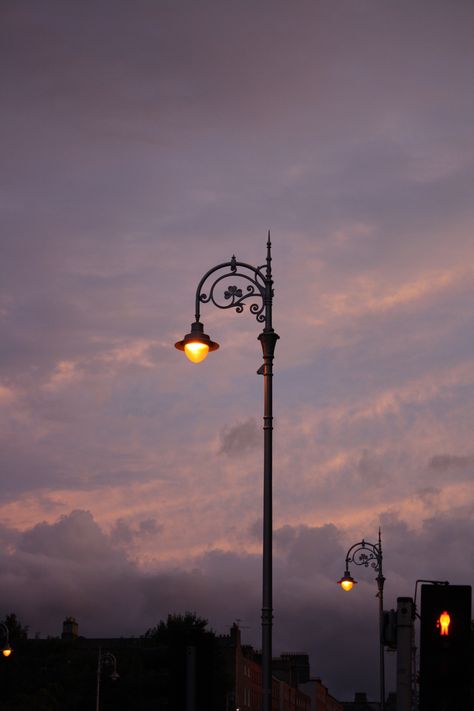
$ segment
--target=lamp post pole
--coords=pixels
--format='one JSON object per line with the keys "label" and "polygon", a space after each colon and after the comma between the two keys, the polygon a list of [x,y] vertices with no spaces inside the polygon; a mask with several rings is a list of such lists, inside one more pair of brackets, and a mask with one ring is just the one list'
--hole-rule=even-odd
{"label": "lamp post pole", "polygon": [[113,670],[110,676],[113,681],[116,681],[119,677],[117,670],[117,661],[115,656],[110,652],[105,652],[103,655],[101,649],[99,646],[98,655],[97,671],[96,692],[96,711],[100,711],[100,693],[101,675],[103,666],[107,664],[112,665]]}
{"label": "lamp post pole", "polygon": [[[264,327],[258,338],[261,343],[263,354],[263,363],[257,372],[264,377],[264,408],[263,421],[264,443],[263,482],[263,547],[262,600],[262,711],[271,711],[272,703],[272,632],[273,618],[272,595],[272,506],[273,402],[272,392],[273,362],[275,346],[279,337],[275,332],[272,325],[273,284],[271,262],[271,244],[269,231],[268,235],[266,264],[256,267],[236,260],[234,255],[229,262],[217,265],[208,271],[200,281],[196,293],[195,321],[191,327],[191,332],[175,345],[179,350],[183,350],[192,361],[199,362],[205,358],[209,351],[217,350],[220,346],[206,335],[200,319],[200,304],[212,302],[216,307],[223,309],[234,309],[238,313],[242,313],[246,300],[250,300],[249,310]],[[243,280],[242,289],[237,285],[228,285],[223,294],[219,288],[223,286],[222,280],[234,277]]]}
{"label": "lamp post pole", "polygon": [[102,661],[101,648],[99,647],[98,655],[97,672],[96,695],[96,711],[99,711],[100,707],[100,686],[102,666]]}
{"label": "lamp post pole", "polygon": [[345,563],[346,567],[344,575],[338,583],[344,590],[349,591],[357,581],[351,576],[349,567],[351,563],[361,566],[369,567],[369,565],[378,573],[376,579],[378,591],[377,595],[379,603],[378,605],[379,617],[379,675],[380,697],[380,705],[381,711],[385,711],[385,669],[383,631],[384,621],[383,591],[385,579],[383,575],[383,559],[381,537],[381,532],[379,527],[378,539],[378,543],[374,544],[363,540],[350,547],[347,553]]}

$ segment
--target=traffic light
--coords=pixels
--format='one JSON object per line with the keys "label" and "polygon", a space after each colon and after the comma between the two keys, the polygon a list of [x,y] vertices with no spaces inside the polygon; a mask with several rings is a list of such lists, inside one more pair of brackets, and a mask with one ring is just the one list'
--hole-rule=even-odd
{"label": "traffic light", "polygon": [[422,585],[421,592],[420,672],[420,711],[457,711],[468,708],[470,686],[471,586],[439,585]]}

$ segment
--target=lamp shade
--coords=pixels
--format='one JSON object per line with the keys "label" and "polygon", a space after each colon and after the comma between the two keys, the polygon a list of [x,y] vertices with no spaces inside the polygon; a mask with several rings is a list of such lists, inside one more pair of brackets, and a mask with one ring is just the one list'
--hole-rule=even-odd
{"label": "lamp shade", "polygon": [[191,326],[191,332],[186,335],[183,340],[175,343],[175,348],[184,351],[189,360],[196,363],[200,362],[205,359],[210,351],[218,350],[219,346],[218,342],[213,342],[208,335],[204,333],[203,323],[196,321]]}

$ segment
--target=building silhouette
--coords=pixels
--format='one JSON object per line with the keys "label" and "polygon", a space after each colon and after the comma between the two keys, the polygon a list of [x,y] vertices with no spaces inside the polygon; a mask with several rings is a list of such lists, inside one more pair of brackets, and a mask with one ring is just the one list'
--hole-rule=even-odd
{"label": "building silhouette", "polygon": [[[262,670],[260,653],[248,645],[242,644],[240,628],[234,623],[228,635],[218,636],[205,628],[206,621],[187,613],[187,616],[169,616],[173,624],[162,623],[142,637],[114,638],[86,638],[80,635],[79,624],[73,616],[64,619],[61,637],[42,639],[20,639],[15,645],[13,653],[8,659],[1,657],[0,676],[1,688],[0,711],[81,711],[85,708],[95,708],[99,675],[101,711],[157,711],[261,711]],[[333,698],[319,679],[311,679],[308,654],[287,653],[273,659],[272,696],[272,711],[343,711],[343,706]],[[105,663],[112,655],[116,660],[116,670]]]}
{"label": "building silhouette", "polygon": [[[319,679],[310,679],[309,655],[302,653],[287,653],[272,659],[272,711],[343,711],[342,705],[331,696]],[[232,687],[227,693],[226,711],[261,711],[261,655],[248,645],[242,645],[240,628],[234,623],[228,636],[220,637],[220,643],[226,651],[227,665],[230,675]]]}

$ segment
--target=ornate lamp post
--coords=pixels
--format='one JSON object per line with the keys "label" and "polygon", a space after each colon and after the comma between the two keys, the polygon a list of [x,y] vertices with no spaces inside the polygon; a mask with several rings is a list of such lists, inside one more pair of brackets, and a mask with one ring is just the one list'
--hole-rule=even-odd
{"label": "ornate lamp post", "polygon": [[[264,411],[263,420],[264,442],[263,501],[263,574],[262,597],[262,663],[263,711],[271,711],[272,703],[272,629],[273,619],[272,596],[272,438],[273,428],[272,401],[272,371],[275,345],[279,337],[272,328],[272,311],[273,285],[271,265],[271,244],[269,231],[268,235],[266,264],[256,267],[239,261],[233,256],[230,261],[215,266],[204,275],[198,285],[196,293],[195,321],[191,326],[191,332],[174,345],[177,349],[183,350],[191,361],[200,363],[210,352],[219,349],[219,344],[212,341],[206,333],[200,319],[200,305],[211,302],[220,309],[234,309],[238,314],[243,312],[246,300],[250,300],[249,310],[264,327],[258,338],[261,342],[263,353],[263,364],[257,372],[264,376]],[[232,278],[243,280],[242,288],[227,281],[223,295],[219,288],[224,286],[222,281]]]}
{"label": "ornate lamp post", "polygon": [[345,591],[350,591],[357,582],[350,574],[349,566],[352,563],[359,566],[372,567],[378,574],[376,578],[378,590],[377,596],[379,600],[379,634],[380,664],[379,668],[380,678],[380,705],[381,711],[385,710],[385,681],[384,658],[383,627],[384,616],[383,615],[383,591],[385,579],[383,575],[383,560],[381,538],[381,532],[379,528],[378,540],[377,544],[369,543],[363,539],[349,548],[346,556],[344,576],[338,582]]}
{"label": "ornate lamp post", "polygon": [[115,682],[119,677],[117,671],[117,661],[115,656],[110,652],[103,653],[99,646],[98,656],[97,673],[96,696],[96,711],[99,711],[100,707],[100,686],[102,670],[104,666],[112,666],[112,672],[109,677]]}
{"label": "ornate lamp post", "polygon": [[13,651],[10,645],[9,640],[9,629],[5,623],[0,623],[0,627],[2,630],[4,636],[4,640],[2,644],[2,653],[4,657],[9,657]]}

